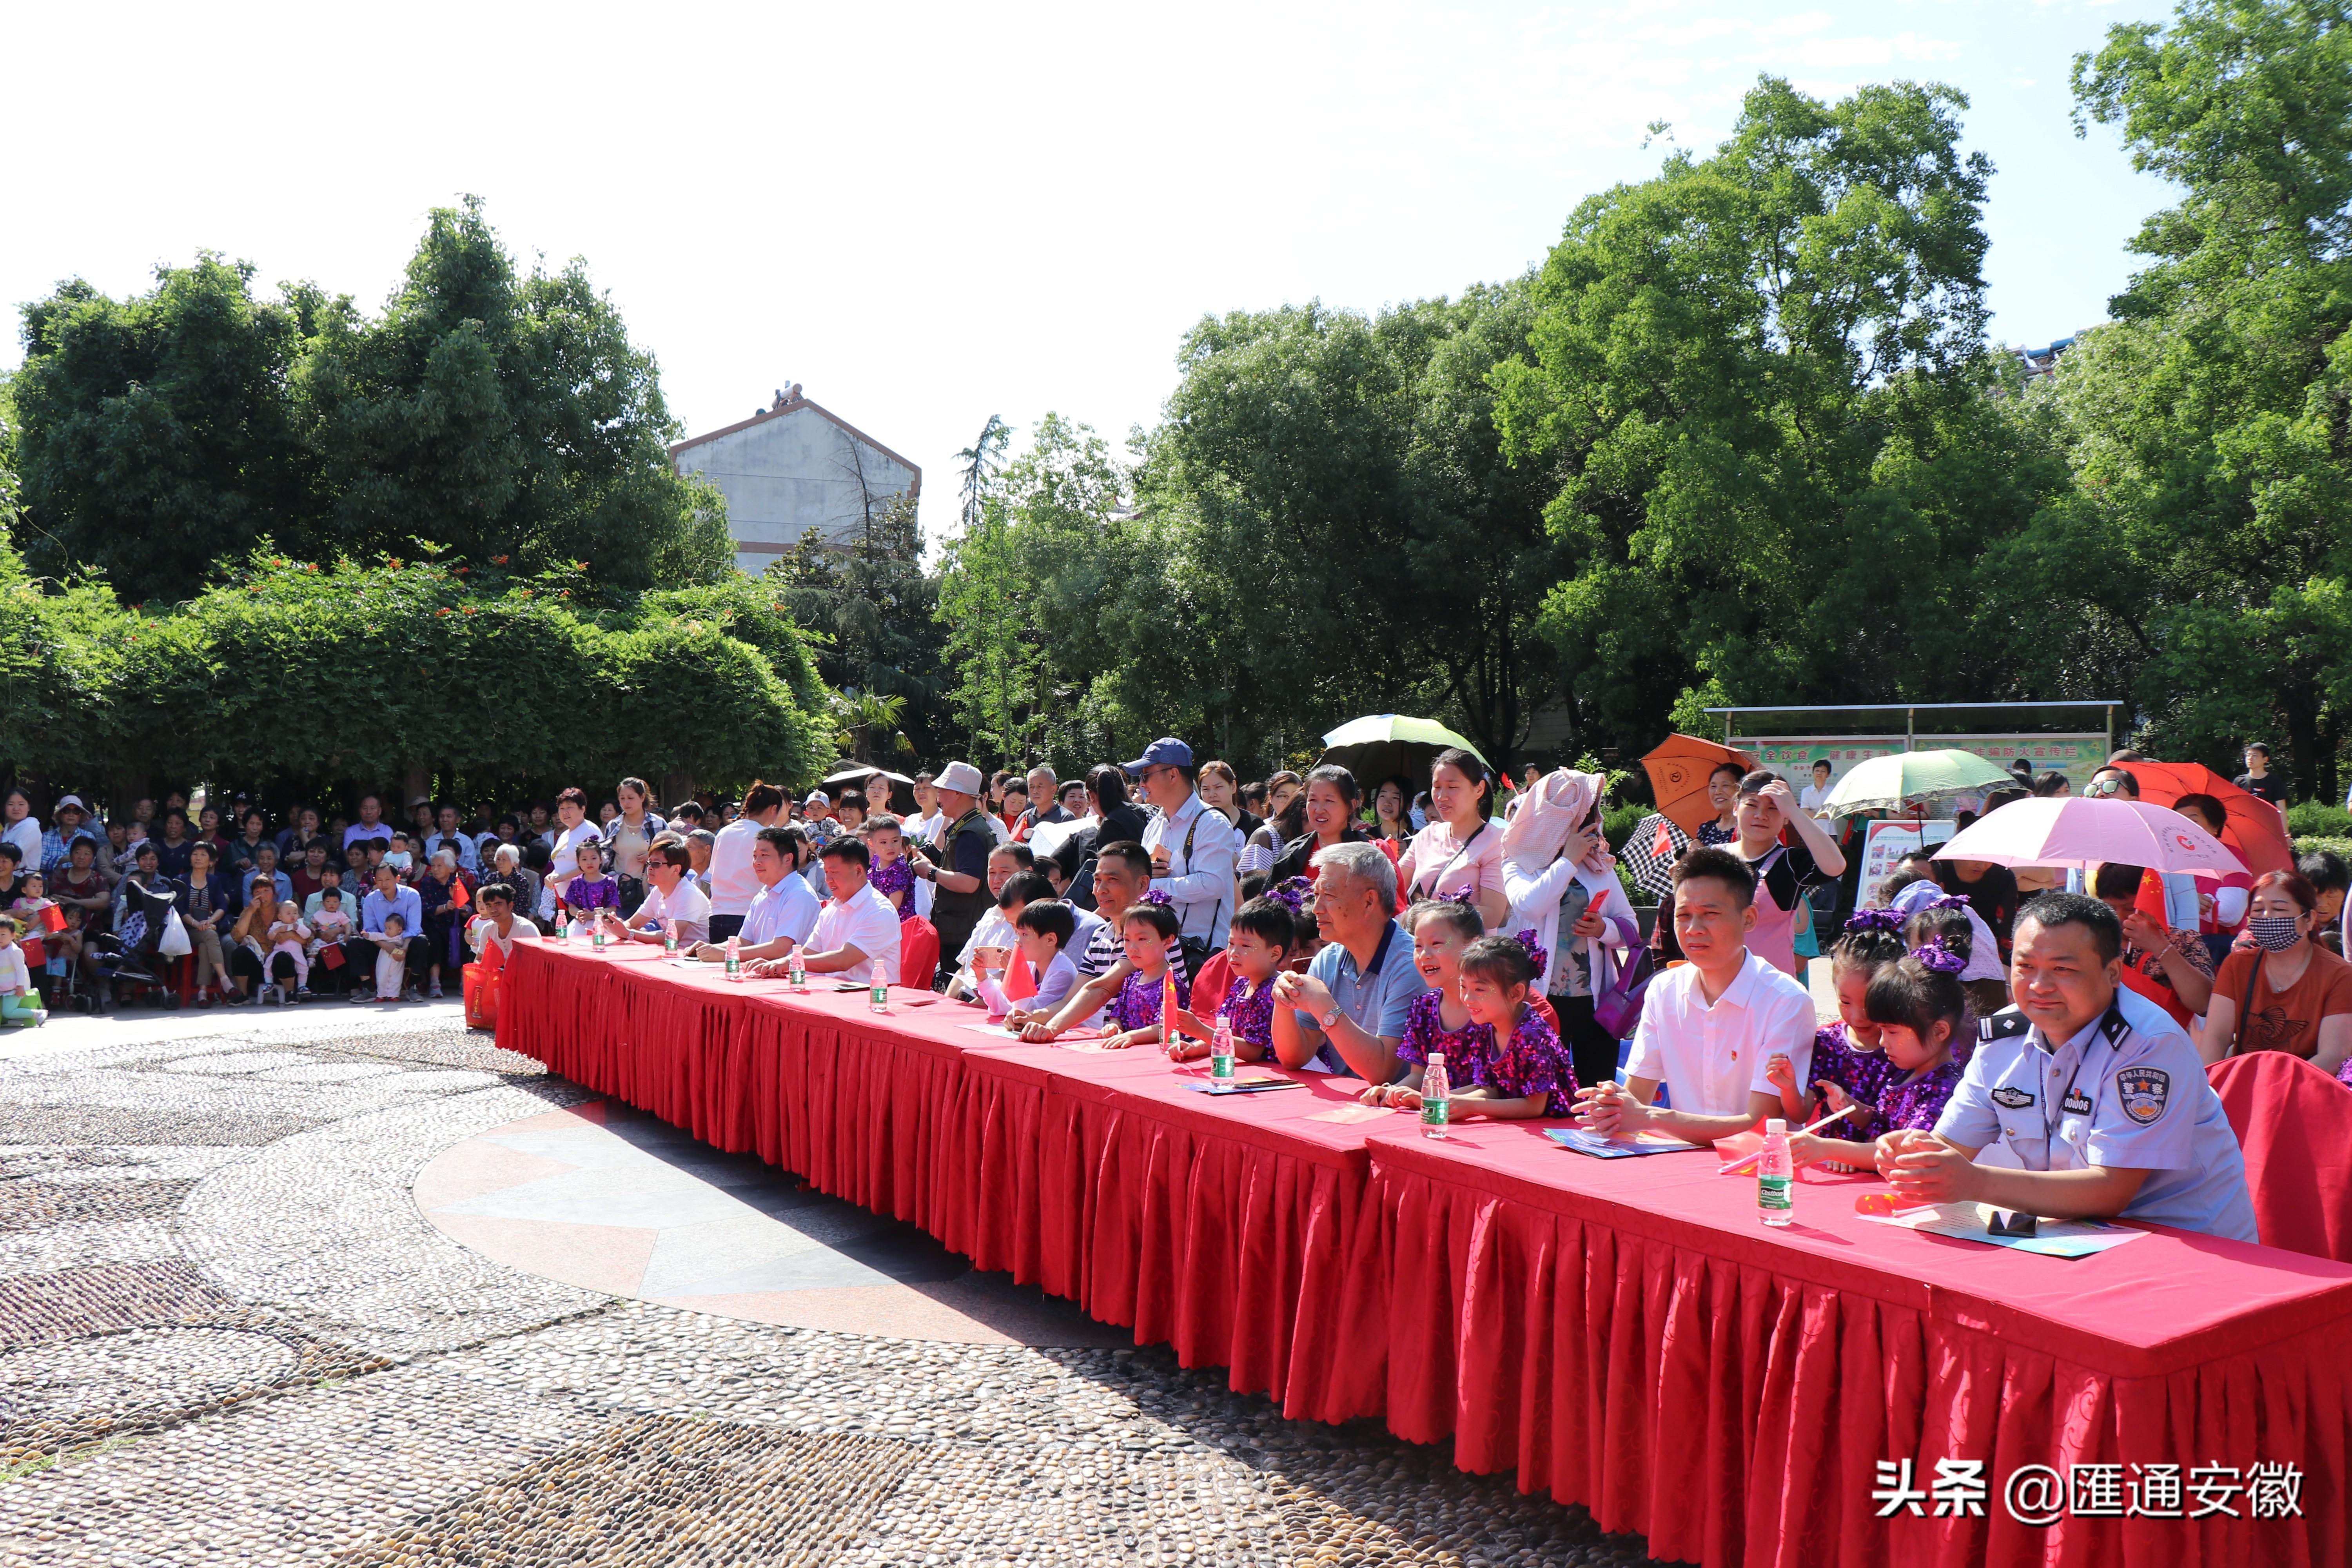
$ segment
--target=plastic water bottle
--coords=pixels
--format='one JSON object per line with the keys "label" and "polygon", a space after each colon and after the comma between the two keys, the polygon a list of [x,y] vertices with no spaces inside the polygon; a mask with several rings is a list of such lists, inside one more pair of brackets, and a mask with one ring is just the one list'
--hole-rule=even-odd
{"label": "plastic water bottle", "polygon": [[601,952],[606,949],[607,938],[604,925],[601,918],[591,923],[591,944],[593,951]]}
{"label": "plastic water bottle", "polygon": [[805,993],[807,986],[803,951],[796,944],[788,954],[788,977],[791,987],[793,991]]}
{"label": "plastic water bottle", "polygon": [[1450,1085],[1442,1051],[1429,1054],[1421,1091],[1422,1097],[1421,1120],[1423,1134],[1426,1137],[1441,1140],[1448,1136]]}
{"label": "plastic water bottle", "polygon": [[559,944],[569,947],[572,934],[571,926],[559,919],[555,923],[556,932]]}
{"label": "plastic water bottle", "polygon": [[726,941],[724,973],[729,981],[740,981],[742,977],[740,962],[740,935],[730,935]]}
{"label": "plastic water bottle", "polygon": [[1211,1079],[1214,1081],[1230,1081],[1234,1076],[1234,1041],[1228,1016],[1221,1011],[1216,1016],[1213,1033],[1210,1058]]}
{"label": "plastic water bottle", "polygon": [[1786,1226],[1793,1218],[1793,1173],[1786,1121],[1782,1119],[1768,1119],[1758,1166],[1758,1208],[1762,1223],[1769,1226]]}
{"label": "plastic water bottle", "polygon": [[665,953],[675,954],[677,950],[677,921],[673,919],[665,919],[663,925],[663,938]]}
{"label": "plastic water bottle", "polygon": [[870,994],[870,1011],[877,1013],[886,1013],[888,1009],[888,983],[883,972],[877,967],[872,978]]}

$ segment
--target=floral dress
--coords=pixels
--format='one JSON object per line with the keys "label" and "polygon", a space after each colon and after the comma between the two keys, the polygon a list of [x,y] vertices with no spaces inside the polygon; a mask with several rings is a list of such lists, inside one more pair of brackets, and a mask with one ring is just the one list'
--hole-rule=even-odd
{"label": "floral dress", "polygon": [[1701,825],[1695,839],[1696,844],[1702,847],[1728,845],[1737,842],[1738,837],[1737,829],[1726,829],[1714,821],[1710,820]]}
{"label": "floral dress", "polygon": [[1177,1005],[1181,1007],[1189,1005],[1190,985],[1181,963],[1171,963],[1160,980],[1147,980],[1139,970],[1129,973],[1110,1008],[1111,1018],[1121,1032],[1150,1027],[1161,1023],[1162,987],[1171,976],[1177,987]]}
{"label": "floral dress", "polygon": [[869,879],[870,884],[887,899],[896,895],[904,895],[904,900],[898,910],[898,918],[903,922],[917,918],[916,902],[913,896],[915,879],[910,860],[903,855],[898,860],[873,869]]}
{"label": "floral dress", "polygon": [[1409,1005],[1405,1031],[1397,1049],[1400,1060],[1425,1064],[1430,1053],[1442,1051],[1445,1057],[1450,1085],[1456,1089],[1475,1086],[1511,1099],[1544,1094],[1546,1117],[1569,1116],[1578,1086],[1571,1056],[1554,1027],[1531,1007],[1524,1009],[1507,1041],[1498,1050],[1493,1026],[1475,1022],[1455,1032],[1443,1029],[1439,992],[1423,992]]}
{"label": "floral dress", "polygon": [[1219,1016],[1225,1019],[1236,1042],[1249,1042],[1272,1056],[1271,1022],[1275,1005],[1273,979],[1253,988],[1246,979],[1237,979],[1225,997]]}

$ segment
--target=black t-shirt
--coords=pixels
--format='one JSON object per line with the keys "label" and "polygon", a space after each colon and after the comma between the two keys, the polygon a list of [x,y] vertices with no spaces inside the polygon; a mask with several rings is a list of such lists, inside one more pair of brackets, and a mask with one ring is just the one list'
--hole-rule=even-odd
{"label": "black t-shirt", "polygon": [[1974,911],[1981,918],[2005,949],[2010,944],[2019,900],[2019,889],[2013,871],[2004,866],[1988,865],[1980,877],[1973,882],[1961,879],[1953,862],[1938,860],[1932,863],[1935,880],[1947,895],[1967,896]]}
{"label": "black t-shirt", "polygon": [[2231,781],[2238,787],[2270,803],[2283,807],[2289,803],[2290,780],[2281,769],[2273,765],[2263,778],[2256,779],[2250,773],[2242,773]]}
{"label": "black t-shirt", "polygon": [[1762,866],[1759,874],[1762,891],[1768,891],[1778,909],[1792,910],[1802,889],[1828,879],[1820,870],[1809,848],[1801,843],[1769,848],[1759,861],[1750,861],[1751,869]]}

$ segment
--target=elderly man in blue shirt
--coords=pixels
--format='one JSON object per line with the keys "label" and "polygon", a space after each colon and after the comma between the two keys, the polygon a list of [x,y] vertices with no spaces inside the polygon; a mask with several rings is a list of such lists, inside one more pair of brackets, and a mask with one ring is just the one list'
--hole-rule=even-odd
{"label": "elderly man in blue shirt", "polygon": [[1315,854],[1315,919],[1327,945],[1314,957],[1305,976],[1285,971],[1276,979],[1272,1037],[1276,1055],[1284,1067],[1351,1075],[1379,1085],[1399,1077],[1396,1051],[1412,999],[1429,988],[1414,963],[1412,942],[1396,920],[1397,889],[1395,868],[1383,852],[1370,843],[1340,843]]}

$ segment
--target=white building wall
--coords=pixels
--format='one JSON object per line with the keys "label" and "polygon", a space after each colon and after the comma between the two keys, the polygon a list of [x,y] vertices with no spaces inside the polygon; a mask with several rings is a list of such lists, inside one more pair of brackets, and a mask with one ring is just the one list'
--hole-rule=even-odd
{"label": "white building wall", "polygon": [[814,528],[830,542],[847,544],[855,540],[865,518],[858,468],[877,503],[904,492],[919,482],[917,470],[877,447],[861,440],[812,405],[801,402],[675,449],[674,458],[680,472],[705,474],[726,496],[738,569],[756,575]]}

